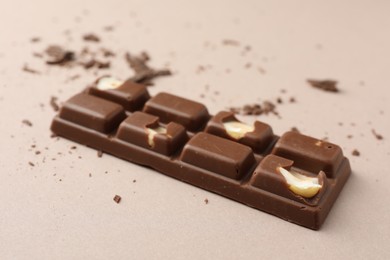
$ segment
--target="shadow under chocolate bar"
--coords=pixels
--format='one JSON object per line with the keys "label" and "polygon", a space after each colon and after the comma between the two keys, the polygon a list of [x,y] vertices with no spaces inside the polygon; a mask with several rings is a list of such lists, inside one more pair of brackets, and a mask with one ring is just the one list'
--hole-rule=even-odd
{"label": "shadow under chocolate bar", "polygon": [[105,77],[100,79],[86,91],[76,95],[65,102],[59,113],[53,120],[51,129],[56,134],[132,162],[152,168],[166,175],[218,194],[308,228],[319,229],[351,173],[349,162],[344,156],[339,146],[294,132],[288,132],[279,137],[273,134],[272,127],[257,120],[252,126],[241,122],[230,112],[222,111],[213,116],[209,115],[207,108],[203,104],[166,93],[160,93],[151,98],[144,86],[127,81],[122,82],[110,77]]}

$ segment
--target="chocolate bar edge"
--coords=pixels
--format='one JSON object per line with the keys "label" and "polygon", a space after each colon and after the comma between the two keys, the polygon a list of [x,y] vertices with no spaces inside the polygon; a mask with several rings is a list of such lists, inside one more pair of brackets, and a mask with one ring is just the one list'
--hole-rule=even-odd
{"label": "chocolate bar edge", "polygon": [[[179,161],[165,160],[169,157],[148,151],[148,150],[117,139],[106,134],[96,132],[87,128],[62,119],[56,116],[53,121],[50,129],[56,134],[77,142],[113,155],[128,161],[150,167],[170,177],[186,182],[190,184],[215,193],[279,217],[293,223],[312,229],[317,230],[321,227],[338,196],[351,173],[348,159],[344,157],[342,164],[339,168],[339,177],[333,186],[326,193],[326,201],[322,199],[316,207],[302,207],[302,204],[291,201],[283,197],[268,192],[263,190],[257,189],[239,181],[223,178],[219,175],[198,168]],[[289,207],[286,211],[289,215],[283,215],[272,210],[282,206]],[[215,181],[220,182],[222,178],[225,185],[217,185],[217,188],[209,183]],[[265,198],[273,200],[274,203],[264,203]],[[202,174],[201,177],[196,178],[201,170]],[[151,156],[154,157],[154,161],[147,158]],[[298,217],[293,216],[296,212]],[[245,190],[241,187],[245,185]]]}

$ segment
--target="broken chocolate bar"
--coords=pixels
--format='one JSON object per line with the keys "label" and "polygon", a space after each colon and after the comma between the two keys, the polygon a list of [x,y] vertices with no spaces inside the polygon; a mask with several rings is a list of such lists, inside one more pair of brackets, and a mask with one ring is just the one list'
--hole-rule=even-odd
{"label": "broken chocolate bar", "polygon": [[51,129],[56,134],[128,161],[147,166],[166,175],[250,206],[311,229],[319,229],[321,226],[351,173],[349,162],[338,145],[303,135],[297,132],[287,132],[280,137],[275,135],[269,125],[258,121],[251,125],[239,121],[232,112],[222,111],[211,117],[203,104],[166,93],[161,93],[151,98],[144,86],[129,81],[123,82],[106,77],[100,79],[91,87],[65,102],[59,113],[53,120]]}

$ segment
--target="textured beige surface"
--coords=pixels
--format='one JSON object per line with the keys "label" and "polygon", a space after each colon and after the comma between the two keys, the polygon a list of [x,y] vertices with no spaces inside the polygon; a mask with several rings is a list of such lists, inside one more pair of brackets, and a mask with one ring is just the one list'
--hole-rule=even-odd
{"label": "textured beige surface", "polygon": [[[272,259],[389,259],[390,223],[389,131],[390,5],[390,1],[172,1],[75,1],[14,0],[0,2],[0,129],[1,133],[0,158],[0,259]],[[258,118],[273,126],[275,132],[280,134],[295,126],[305,133],[319,138],[327,136],[332,141],[342,146],[353,167],[353,174],[320,231],[315,232],[132,164],[107,155],[97,159],[96,151],[77,145],[77,149],[71,151],[72,141],[50,139],[49,125],[54,113],[48,103],[53,94],[63,101],[80,90],[95,78],[92,72],[48,68],[31,55],[32,51],[41,51],[50,43],[60,43],[78,50],[83,43],[79,38],[85,32],[95,32],[102,37],[103,45],[117,51],[149,50],[155,67],[169,65],[175,72],[174,76],[159,80],[150,92],[166,91],[204,102],[213,114],[224,108],[267,99],[296,97],[297,104],[283,104],[278,107],[282,120],[270,115]],[[308,77],[337,79],[342,92],[336,95],[309,88],[305,82]],[[111,72],[125,79],[130,71],[119,56]],[[25,62],[44,73],[35,75],[22,72],[21,67]],[[222,39],[239,40],[240,46],[223,46]],[[376,140],[371,132],[372,127],[385,137],[382,141]],[[33,44],[28,41],[33,35],[42,37],[42,42]],[[82,77],[69,83],[65,79],[79,72]],[[251,45],[252,51],[243,57],[241,53],[245,45]],[[115,25],[115,31],[108,33],[101,29],[108,25]],[[68,41],[63,32],[69,28],[73,41]],[[362,153],[360,157],[350,156],[355,147]],[[30,128],[20,122],[27,118],[34,124]],[[121,204],[112,201],[115,194],[122,196]],[[196,73],[199,64],[208,67],[204,72]],[[247,62],[253,63],[250,69],[243,68]],[[263,68],[267,73],[260,73],[258,67]],[[249,123],[254,118],[244,117]]]}

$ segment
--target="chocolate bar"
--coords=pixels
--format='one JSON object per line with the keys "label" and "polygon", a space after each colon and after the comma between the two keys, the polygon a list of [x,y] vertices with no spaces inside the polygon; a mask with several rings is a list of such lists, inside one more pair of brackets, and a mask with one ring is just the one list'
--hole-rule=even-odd
{"label": "chocolate bar", "polygon": [[273,133],[272,127],[257,120],[252,126],[239,121],[232,112],[222,111],[212,117],[203,104],[167,93],[159,93],[152,98],[144,86],[128,81],[122,82],[110,77],[102,77],[84,91],[65,102],[59,113],[52,122],[51,129],[56,134],[131,162],[146,166],[171,177],[215,193],[305,227],[318,230],[321,226],[351,173],[350,163],[337,145],[294,132],[288,132],[279,137]]}

